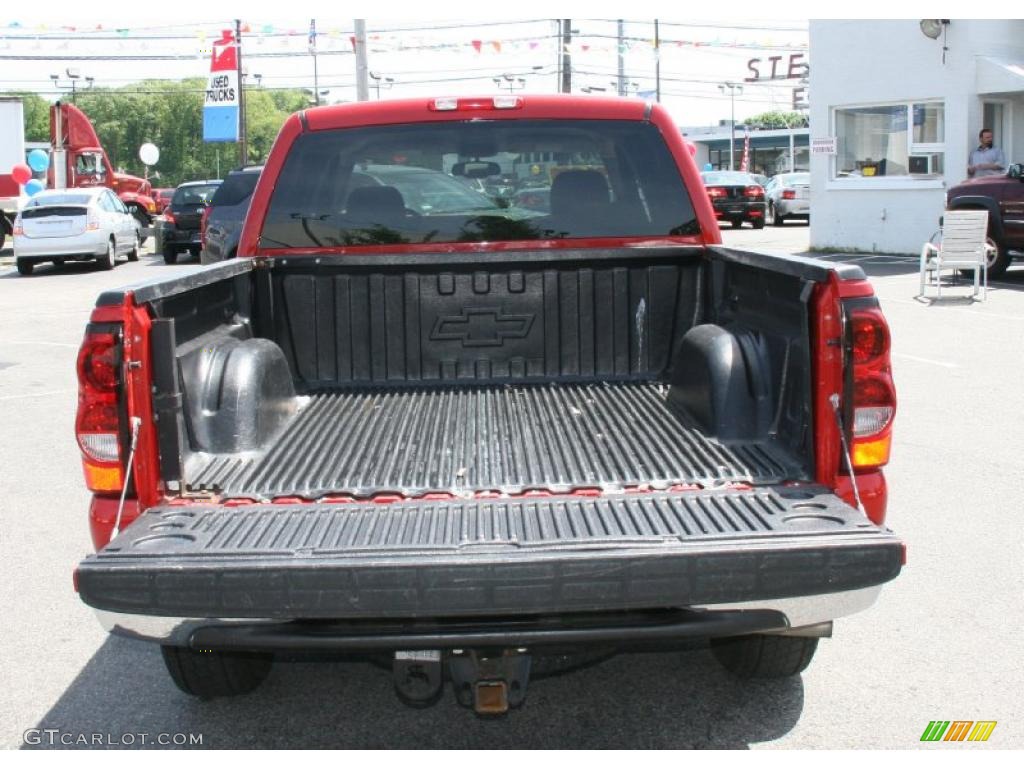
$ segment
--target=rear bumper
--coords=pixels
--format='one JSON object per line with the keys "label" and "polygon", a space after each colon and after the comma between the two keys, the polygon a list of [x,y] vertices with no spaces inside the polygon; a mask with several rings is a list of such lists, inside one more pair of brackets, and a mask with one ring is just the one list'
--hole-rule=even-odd
{"label": "rear bumper", "polygon": [[46,260],[56,257],[60,257],[72,259],[77,257],[90,258],[106,255],[109,238],[109,233],[98,231],[92,231],[73,236],[48,238],[37,238],[20,235],[14,237],[14,254],[16,258],[24,260]]}
{"label": "rear bumper", "polygon": [[161,228],[161,243],[166,246],[185,247],[201,247],[201,242],[200,233],[198,229],[192,230],[182,230],[164,225]]}
{"label": "rear bumper", "polygon": [[775,204],[776,211],[781,215],[786,216],[810,216],[810,202],[806,200],[793,199],[793,200],[780,199]]}
{"label": "rear bumper", "polygon": [[[81,599],[101,611],[138,617],[118,623],[126,632],[151,637],[145,617],[166,617],[155,625],[164,628],[198,620],[289,621],[302,620],[422,619],[436,617],[512,617],[713,606],[760,610],[767,601],[820,598],[877,587],[898,575],[903,561],[903,543],[831,494],[804,486],[798,489],[631,494],[600,498],[540,498],[375,504],[254,505],[239,507],[163,507],[148,511],[101,552],[80,563],[77,576]],[[833,600],[806,609],[797,603],[782,611],[789,626],[831,619]]]}
{"label": "rear bumper", "polygon": [[823,625],[871,607],[882,591],[880,586],[807,597],[696,606],[683,610],[543,616],[524,620],[479,619],[463,621],[278,621],[263,619],[222,619],[142,616],[98,610],[100,625],[111,634],[165,644],[216,650],[276,651],[280,650],[346,652],[527,646],[531,647],[658,642],[754,633],[774,633]]}
{"label": "rear bumper", "polygon": [[765,202],[717,202],[712,203],[715,214],[718,219],[732,220],[732,219],[755,220],[763,220],[766,210],[766,206]]}

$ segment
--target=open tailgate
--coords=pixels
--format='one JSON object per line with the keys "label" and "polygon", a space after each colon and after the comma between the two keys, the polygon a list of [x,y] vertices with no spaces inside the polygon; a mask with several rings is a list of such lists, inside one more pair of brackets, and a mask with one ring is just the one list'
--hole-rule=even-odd
{"label": "open tailgate", "polygon": [[803,486],[733,490],[639,493],[600,497],[555,497],[332,504],[217,506],[164,506],[151,509],[101,551],[80,563],[78,589],[88,605],[114,612],[160,616],[272,618],[277,619],[519,614],[689,606],[830,593],[882,584],[899,574],[903,554],[900,540],[824,489]]}

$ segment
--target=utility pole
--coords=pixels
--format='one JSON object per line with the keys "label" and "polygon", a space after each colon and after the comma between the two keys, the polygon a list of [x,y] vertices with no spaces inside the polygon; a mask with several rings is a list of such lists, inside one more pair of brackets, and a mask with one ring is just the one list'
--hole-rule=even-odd
{"label": "utility pole", "polygon": [[366,49],[366,30],[365,19],[354,19],[356,66],[356,79],[357,101],[369,101],[368,67]]}
{"label": "utility pole", "polygon": [[572,38],[571,19],[562,19],[562,34],[561,38],[562,54],[561,89],[561,93],[571,93],[571,56],[570,49]]}
{"label": "utility pole", "polygon": [[247,124],[245,106],[241,36],[241,20],[235,19],[235,35],[237,78],[238,88],[239,120],[239,165],[243,167],[247,164],[247,141],[246,136]]}
{"label": "utility pole", "polygon": [[625,72],[624,49],[624,21],[620,18],[617,22],[617,49],[618,53],[617,62],[617,93],[620,97],[625,96]]}
{"label": "utility pole", "polygon": [[738,85],[730,82],[726,82],[719,85],[718,87],[723,94],[728,90],[730,97],[731,108],[730,127],[731,135],[729,157],[729,171],[734,170],[735,121],[735,95],[737,92],[742,93],[743,89],[743,85]]}
{"label": "utility pole", "polygon": [[316,106],[320,106],[320,92],[318,82],[317,48],[315,19],[311,19],[310,25],[308,47],[313,60],[314,78],[314,88],[315,102]]}
{"label": "utility pole", "polygon": [[660,48],[659,19],[654,19],[654,46],[655,60],[656,102],[660,102],[661,91],[660,88]]}

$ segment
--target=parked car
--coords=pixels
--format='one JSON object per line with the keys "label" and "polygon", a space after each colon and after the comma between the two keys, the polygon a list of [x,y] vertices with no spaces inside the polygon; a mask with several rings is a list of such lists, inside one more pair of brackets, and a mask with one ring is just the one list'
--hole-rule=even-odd
{"label": "parked car", "polygon": [[170,264],[176,263],[179,254],[186,251],[198,258],[201,247],[201,222],[205,210],[222,181],[218,179],[185,183],[176,188],[170,206],[164,211],[161,232],[162,255],[165,263]]}
{"label": "parked car", "polygon": [[[695,164],[668,110],[639,100],[529,94],[507,97],[417,99],[312,108],[282,124],[246,217],[236,259],[200,271],[101,296],[78,357],[77,439],[91,499],[89,520],[96,553],[78,564],[74,584],[111,633],[160,644],[169,675],[181,691],[204,698],[250,693],[266,678],[277,655],[366,652],[388,662],[401,700],[422,707],[438,701],[450,679],[457,702],[487,716],[524,704],[531,670],[556,668],[615,650],[709,638],[713,656],[736,677],[798,676],[840,618],[868,608],[903,566],[905,546],[885,524],[885,477],[896,407],[888,326],[863,270],[855,265],[724,247]],[[558,152],[587,157],[587,167],[563,171],[552,181],[550,214],[496,206],[440,170],[447,157],[485,171],[514,152]]]}
{"label": "parked car", "polygon": [[213,195],[201,224],[201,244],[200,261],[204,264],[216,262],[235,257],[242,226],[257,182],[263,169],[262,165],[241,168],[231,171]]}
{"label": "parked car", "polygon": [[767,202],[767,220],[775,226],[782,226],[787,219],[810,220],[810,176],[808,172],[781,173],[772,178],[764,191]]}
{"label": "parked car", "polygon": [[57,190],[45,190],[31,197],[16,218],[13,230],[16,265],[20,275],[31,275],[36,264],[47,262],[59,265],[69,261],[94,261],[103,269],[113,269],[117,256],[124,255],[131,261],[137,261],[140,253],[139,221],[108,187]]}
{"label": "parked car", "polygon": [[749,222],[756,230],[765,226],[765,204],[764,189],[751,174],[743,172],[727,171],[708,171],[701,174],[707,194],[711,202],[717,219],[729,221],[734,228],[740,228],[744,222]]}
{"label": "parked car", "polygon": [[984,177],[966,180],[947,190],[947,210],[977,209],[988,210],[988,243],[994,247],[988,266],[988,277],[995,278],[1003,275],[1011,264],[1012,256],[1011,251],[1024,251],[1024,165],[1011,163],[1005,175]]}

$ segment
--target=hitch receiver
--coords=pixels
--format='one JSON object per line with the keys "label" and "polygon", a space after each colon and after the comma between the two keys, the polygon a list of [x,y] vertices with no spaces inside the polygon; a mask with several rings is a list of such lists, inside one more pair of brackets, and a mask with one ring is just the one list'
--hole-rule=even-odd
{"label": "hitch receiver", "polygon": [[481,651],[469,650],[454,650],[449,660],[449,669],[457,700],[463,706],[472,708],[479,716],[498,716],[506,714],[508,710],[522,705],[526,696],[531,664],[531,657],[525,648]]}

